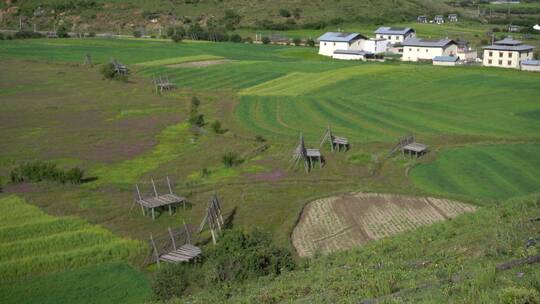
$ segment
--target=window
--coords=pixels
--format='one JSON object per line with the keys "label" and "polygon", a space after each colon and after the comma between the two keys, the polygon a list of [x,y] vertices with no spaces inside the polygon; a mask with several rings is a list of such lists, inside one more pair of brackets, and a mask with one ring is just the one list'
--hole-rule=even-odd
{"label": "window", "polygon": [[489,57],[492,57],[493,56],[493,52],[491,50],[489,53]]}
{"label": "window", "polygon": [[512,61],[510,60],[509,59],[507,63],[509,67],[510,66],[512,65]]}
{"label": "window", "polygon": [[428,50],[428,49],[425,50],[427,54]]}
{"label": "window", "polygon": [[336,43],[334,41],[333,45],[336,46]]}
{"label": "window", "polygon": [[418,47],[417,52],[420,52],[420,49]]}
{"label": "window", "polygon": [[503,52],[499,52],[499,57],[503,57]]}
{"label": "window", "polygon": [[499,59],[498,64],[502,66],[503,64],[502,60],[500,60]]}
{"label": "window", "polygon": [[488,64],[492,64],[492,60],[490,58],[488,61]]}
{"label": "window", "polygon": [[326,42],[324,42],[325,47],[326,46]]}
{"label": "window", "polygon": [[512,54],[514,53],[510,52],[508,54],[509,59],[510,58],[512,58]]}
{"label": "window", "polygon": [[409,48],[409,51],[412,52],[412,48]]}

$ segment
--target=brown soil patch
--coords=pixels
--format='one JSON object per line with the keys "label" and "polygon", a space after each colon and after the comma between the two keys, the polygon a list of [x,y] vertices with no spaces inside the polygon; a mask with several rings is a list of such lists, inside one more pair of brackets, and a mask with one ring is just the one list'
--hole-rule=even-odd
{"label": "brown soil patch", "polygon": [[210,66],[217,65],[225,64],[231,62],[231,60],[223,59],[221,60],[212,60],[198,61],[182,63],[178,64],[169,65],[166,67],[177,68],[202,68]]}
{"label": "brown soil patch", "polygon": [[38,192],[39,188],[35,184],[27,183],[20,183],[18,184],[9,184],[5,186],[4,187],[3,192],[8,193],[31,193]]}
{"label": "brown soil patch", "polygon": [[357,193],[321,199],[311,202],[305,207],[300,219],[292,234],[293,244],[300,256],[311,256],[318,252],[324,254],[357,247],[371,240],[382,238],[454,217],[467,212],[472,212],[476,209],[473,206],[454,201],[443,199],[384,194],[366,193]]}

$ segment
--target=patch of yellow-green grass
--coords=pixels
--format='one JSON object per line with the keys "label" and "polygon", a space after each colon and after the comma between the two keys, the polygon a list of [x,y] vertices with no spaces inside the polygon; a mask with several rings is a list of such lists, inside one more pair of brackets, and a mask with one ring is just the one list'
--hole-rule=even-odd
{"label": "patch of yellow-green grass", "polygon": [[278,78],[250,87],[240,91],[241,95],[276,96],[299,96],[319,89],[322,87],[336,83],[356,76],[367,75],[371,77],[376,74],[390,70],[392,67],[388,66],[360,64],[357,66],[337,69],[319,73],[310,73],[294,72]]}
{"label": "patch of yellow-green grass", "polygon": [[90,171],[88,176],[94,176],[98,178],[92,185],[98,185],[108,183],[121,184],[130,183],[134,183],[139,177],[145,173],[155,169],[162,164],[175,159],[191,149],[195,144],[190,143],[189,123],[181,123],[170,126],[165,129],[157,136],[158,144],[150,151],[135,158],[111,165],[102,165]]}
{"label": "patch of yellow-green grass", "polygon": [[138,63],[138,66],[148,67],[159,66],[169,65],[190,62],[202,61],[213,60],[224,59],[221,56],[209,55],[204,54],[202,55],[186,56],[162,59]]}
{"label": "patch of yellow-green grass", "polygon": [[265,171],[266,168],[260,165],[252,165],[248,166],[244,166],[234,168],[220,167],[206,169],[208,170],[208,175],[204,176],[202,171],[195,171],[188,175],[188,179],[199,182],[203,181],[211,183],[216,182],[222,181],[227,179],[234,178],[239,176],[243,173],[255,173]]}

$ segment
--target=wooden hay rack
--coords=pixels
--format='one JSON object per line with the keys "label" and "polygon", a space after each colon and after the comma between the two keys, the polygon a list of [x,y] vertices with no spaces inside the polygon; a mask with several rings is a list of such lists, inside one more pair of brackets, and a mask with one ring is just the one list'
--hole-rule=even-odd
{"label": "wooden hay rack", "polygon": [[171,82],[168,76],[159,75],[153,77],[153,82],[154,88],[156,93],[159,94],[163,93],[163,91],[167,91],[172,90],[178,88],[175,84]]}
{"label": "wooden hay rack", "polygon": [[209,227],[211,233],[213,244],[216,244],[219,235],[224,227],[225,223],[223,219],[222,213],[221,204],[218,197],[216,193],[214,193],[211,198],[209,202],[205,216],[202,221],[199,227],[199,234],[203,231],[205,226]]}
{"label": "wooden hay rack", "polygon": [[172,210],[174,206],[175,209],[179,204],[183,204],[184,210],[186,206],[186,199],[173,193],[173,192],[170,180],[167,176],[166,179],[166,187],[168,193],[162,194],[159,193],[155,183],[154,179],[151,179],[151,191],[148,186],[145,192],[141,191],[141,187],[137,183],[135,186],[136,192],[136,196],[135,200],[140,206],[144,217],[147,213],[151,213],[152,219],[155,219],[155,209],[159,209],[168,208],[169,214],[173,215],[172,214]]}
{"label": "wooden hay rack", "polygon": [[413,133],[404,137],[400,138],[395,146],[390,150],[389,155],[390,156],[396,152],[396,151],[401,150],[404,155],[408,154],[410,156],[414,156],[418,157],[426,153],[428,149],[428,146],[424,144],[416,142],[416,137]]}
{"label": "wooden hay rack", "polygon": [[302,133],[300,133],[300,138],[299,143],[293,153],[291,161],[291,166],[296,167],[299,163],[303,163],[306,172],[310,172],[314,167],[314,164],[317,160],[319,163],[319,167],[322,168],[323,163],[324,159],[319,149],[310,149],[305,147],[304,137]]}
{"label": "wooden hay rack", "polygon": [[331,151],[335,152],[335,151],[339,152],[344,151],[348,151],[350,147],[350,145],[348,139],[344,137],[335,136],[332,132],[330,127],[328,127],[325,132],[323,136],[320,145],[321,148],[325,143],[329,143],[331,148]]}
{"label": "wooden hay rack", "polygon": [[152,250],[150,262],[155,262],[159,268],[160,262],[171,263],[175,264],[185,262],[189,262],[198,258],[202,254],[202,250],[198,247],[193,245],[191,236],[192,234],[192,228],[190,227],[184,222],[182,227],[175,229],[168,228],[168,235],[164,235],[160,237],[154,238],[152,234],[150,234],[150,243]]}
{"label": "wooden hay rack", "polygon": [[114,73],[118,75],[126,75],[129,73],[129,69],[124,65],[119,62],[115,59],[113,59],[109,62],[113,65]]}

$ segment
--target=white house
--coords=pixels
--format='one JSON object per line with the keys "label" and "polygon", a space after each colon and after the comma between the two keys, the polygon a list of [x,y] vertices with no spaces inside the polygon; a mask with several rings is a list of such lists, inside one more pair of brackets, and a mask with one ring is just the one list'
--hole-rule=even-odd
{"label": "white house", "polygon": [[456,14],[449,14],[448,17],[449,22],[458,22],[458,15]]}
{"label": "white house", "polygon": [[416,33],[414,29],[410,28],[385,27],[384,27],[379,27],[375,32],[377,39],[387,39],[388,43],[392,45],[401,44],[407,39],[416,37]]}
{"label": "white house", "polygon": [[364,61],[369,57],[373,56],[373,54],[362,51],[352,50],[335,50],[333,56],[331,56],[335,59],[348,60],[360,60]]}
{"label": "white house", "polygon": [[483,65],[486,66],[520,69],[523,61],[528,60],[532,60],[534,47],[529,45],[525,45],[520,41],[511,38],[507,38],[502,40],[494,42],[493,45],[484,47],[483,58]]}
{"label": "white house", "polygon": [[455,56],[435,56],[433,59],[433,65],[444,66],[456,66],[459,62],[459,57]]}
{"label": "white house", "polygon": [[540,72],[540,60],[523,60],[521,63],[521,69],[525,71],[529,71]]}
{"label": "white house", "polygon": [[361,47],[361,42],[368,39],[368,38],[358,33],[329,32],[327,32],[318,38],[317,40],[319,43],[319,54],[332,57],[336,50],[354,50],[358,51],[362,50]]}
{"label": "white house", "polygon": [[433,21],[437,24],[442,24],[444,23],[444,19],[443,15],[437,15],[435,16]]}
{"label": "white house", "polygon": [[463,40],[462,40],[457,39],[456,42],[458,46],[458,49],[456,55],[459,59],[460,62],[471,63],[475,63],[478,56],[477,50],[471,48],[468,42]]}
{"label": "white house", "polygon": [[425,60],[433,60],[434,57],[439,56],[456,56],[458,49],[457,43],[453,40],[449,39],[425,39],[411,38],[404,41],[403,46],[403,51],[402,60],[405,61],[413,61],[413,62]]}
{"label": "white house", "polygon": [[374,38],[376,39],[362,40],[360,43],[360,47],[362,51],[368,52],[374,54],[378,54],[385,53],[387,50],[387,45],[388,41],[385,39],[380,39]]}

